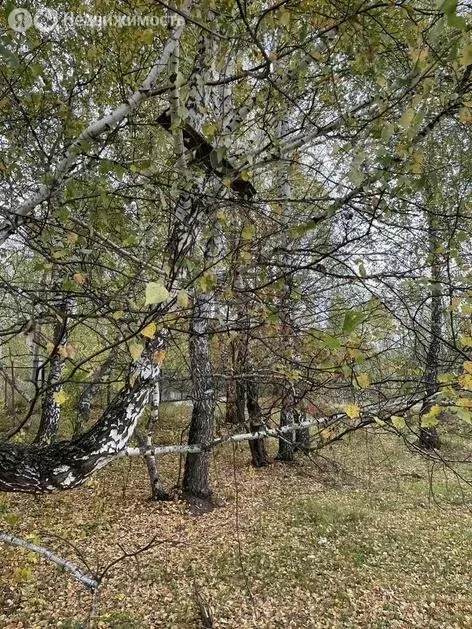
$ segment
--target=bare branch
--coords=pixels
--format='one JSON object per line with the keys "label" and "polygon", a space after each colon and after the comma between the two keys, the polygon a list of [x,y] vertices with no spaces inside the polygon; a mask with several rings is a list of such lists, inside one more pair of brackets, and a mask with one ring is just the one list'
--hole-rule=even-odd
{"label": "bare branch", "polygon": [[70,561],[55,554],[51,551],[45,548],[8,534],[4,533],[0,533],[0,541],[8,544],[12,546],[22,548],[40,555],[44,557],[50,561],[68,572],[78,581],[83,585],[94,592],[99,588],[99,581],[84,573]]}

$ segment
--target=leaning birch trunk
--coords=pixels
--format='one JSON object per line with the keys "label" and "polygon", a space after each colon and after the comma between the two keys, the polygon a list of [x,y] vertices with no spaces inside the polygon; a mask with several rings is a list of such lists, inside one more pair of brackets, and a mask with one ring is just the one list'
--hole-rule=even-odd
{"label": "leaning birch trunk", "polygon": [[439,438],[436,427],[423,427],[421,424],[423,416],[430,411],[433,403],[432,398],[438,390],[438,378],[441,342],[442,319],[441,274],[441,269],[438,251],[440,244],[437,227],[430,211],[427,216],[428,226],[428,252],[431,263],[431,301],[429,342],[424,373],[425,390],[428,397],[420,412],[419,444],[423,449],[430,450],[439,448]]}
{"label": "leaning birch trunk", "polygon": [[131,384],[123,388],[106,409],[98,422],[83,435],[76,439],[58,442],[44,446],[0,442],[0,491],[10,492],[47,493],[57,490],[68,490],[80,485],[89,477],[115,459],[125,449],[148,402],[150,391],[160,372],[160,363],[156,357],[163,345],[162,336],[157,336],[148,343],[140,360],[133,365]]}

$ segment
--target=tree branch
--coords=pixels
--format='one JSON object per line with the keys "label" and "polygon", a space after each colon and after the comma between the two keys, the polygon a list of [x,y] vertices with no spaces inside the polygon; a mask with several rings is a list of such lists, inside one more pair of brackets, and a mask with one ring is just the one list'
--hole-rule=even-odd
{"label": "tree branch", "polygon": [[[185,25],[179,25],[173,32],[161,55],[138,90],[131,95],[126,102],[117,107],[114,111],[89,125],[70,145],[64,157],[50,174],[50,182],[39,186],[38,191],[14,211],[2,210],[5,220],[0,226],[0,245],[4,243],[23,223],[27,217],[31,216],[37,206],[48,199],[62,187],[67,176],[76,165],[79,158],[84,152],[84,144],[95,141],[104,133],[114,128],[145,99],[151,96],[159,75],[167,68],[168,61],[180,38]],[[190,0],[185,5],[187,10],[190,4]]]}
{"label": "tree branch", "polygon": [[68,572],[78,581],[83,585],[94,592],[99,588],[99,581],[84,573],[70,561],[55,554],[51,551],[45,548],[8,534],[4,533],[0,533],[0,542],[3,542],[15,547],[19,547],[44,557],[50,561]]}

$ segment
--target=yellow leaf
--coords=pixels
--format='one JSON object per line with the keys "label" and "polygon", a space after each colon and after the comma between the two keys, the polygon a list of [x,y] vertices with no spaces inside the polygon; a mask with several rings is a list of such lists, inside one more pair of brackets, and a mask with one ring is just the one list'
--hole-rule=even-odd
{"label": "yellow leaf", "polygon": [[369,387],[370,385],[370,378],[369,374],[365,373],[359,373],[357,377],[357,381],[360,388],[364,389]]}
{"label": "yellow leaf", "polygon": [[331,429],[327,428],[325,428],[320,432],[319,436],[324,440],[328,440],[331,437],[333,433]]}
{"label": "yellow leaf", "polygon": [[470,336],[461,335],[459,339],[459,341],[462,347],[472,347],[472,337]]}
{"label": "yellow leaf", "polygon": [[208,122],[204,124],[202,129],[204,134],[207,136],[212,137],[214,136],[218,129],[218,125],[215,123]]}
{"label": "yellow leaf", "polygon": [[53,253],[53,258],[56,259],[60,259],[65,257],[67,253],[67,251],[65,250],[58,250]]}
{"label": "yellow leaf", "polygon": [[162,349],[156,351],[153,356],[153,362],[158,365],[161,366],[164,361],[166,355],[166,351]]}
{"label": "yellow leaf", "polygon": [[459,398],[456,403],[456,405],[465,408],[472,408],[472,398],[466,398],[462,397],[464,398]]}
{"label": "yellow leaf", "polygon": [[60,391],[54,394],[54,399],[57,405],[61,405],[69,398],[63,390]]}
{"label": "yellow leaf", "polygon": [[77,234],[73,232],[69,232],[67,236],[67,242],[72,245],[76,243],[79,237],[78,234]]}
{"label": "yellow leaf", "polygon": [[415,116],[415,110],[411,108],[407,108],[404,112],[399,120],[399,124],[405,129],[409,128],[412,123]]}
{"label": "yellow leaf", "polygon": [[28,581],[32,578],[33,572],[32,568],[28,566],[22,566],[24,567],[19,567],[14,570],[12,577],[13,582],[17,584],[23,582]]}
{"label": "yellow leaf", "polygon": [[66,348],[67,352],[67,356],[71,359],[74,359],[77,353],[77,349],[73,346],[71,345],[67,345]]}
{"label": "yellow leaf", "polygon": [[141,38],[140,36],[141,41],[145,44],[150,44],[152,43],[154,38],[154,34],[153,29],[145,29],[141,34]]}
{"label": "yellow leaf", "polygon": [[250,252],[243,250],[240,253],[240,255],[241,261],[247,264],[251,262],[252,260],[252,255]]}
{"label": "yellow leaf", "polygon": [[464,371],[470,374],[472,374],[472,361],[465,361],[463,364]]}
{"label": "yellow leaf", "polygon": [[74,281],[78,284],[82,285],[84,284],[86,280],[86,276],[82,273],[75,273],[73,276]]}
{"label": "yellow leaf", "polygon": [[470,45],[467,45],[463,48],[459,57],[459,62],[461,67],[466,67],[472,64],[472,44],[468,44]]}
{"label": "yellow leaf", "polygon": [[120,310],[119,311],[115,311],[112,315],[112,317],[116,320],[118,320],[123,316],[124,312],[125,311]]}
{"label": "yellow leaf", "polygon": [[355,419],[359,418],[360,414],[360,410],[359,406],[355,405],[347,405],[343,407],[343,408],[347,416],[351,419]]}
{"label": "yellow leaf", "polygon": [[464,107],[462,107],[459,111],[459,119],[462,124],[471,124],[472,122],[472,109]]}
{"label": "yellow leaf", "polygon": [[426,428],[430,428],[434,427],[438,424],[441,411],[441,407],[437,405],[434,405],[429,412],[425,413],[421,418],[421,427]]}
{"label": "yellow leaf", "polygon": [[451,300],[450,310],[453,311],[457,311],[461,303],[459,298],[456,297]]}
{"label": "yellow leaf", "polygon": [[411,172],[414,174],[421,174],[423,171],[423,157],[421,153],[417,152],[415,152],[413,156],[413,159],[411,168]]}
{"label": "yellow leaf", "polygon": [[143,351],[143,346],[139,344],[135,343],[131,343],[129,347],[129,350],[132,357],[134,361],[138,361]]}
{"label": "yellow leaf", "polygon": [[392,425],[398,430],[402,430],[406,426],[405,419],[402,417],[393,415],[391,418]]}
{"label": "yellow leaf", "polygon": [[34,544],[38,545],[41,543],[41,539],[37,534],[33,533],[29,533],[24,536],[26,540]]}
{"label": "yellow leaf", "polygon": [[255,234],[255,228],[254,224],[247,224],[243,229],[241,235],[244,241],[245,240],[252,240]]}
{"label": "yellow leaf", "polygon": [[183,309],[187,309],[189,305],[189,297],[188,293],[184,290],[180,290],[177,296],[177,303],[178,307]]}
{"label": "yellow leaf", "polygon": [[145,305],[159,304],[167,300],[169,296],[169,292],[161,282],[150,282],[146,285],[145,294]]}
{"label": "yellow leaf", "polygon": [[466,390],[472,391],[472,374],[468,373],[463,375],[459,378],[459,383],[462,388]]}
{"label": "yellow leaf", "polygon": [[146,326],[142,331],[141,334],[145,337],[150,339],[154,338],[155,335],[157,330],[157,326],[155,322],[152,322]]}

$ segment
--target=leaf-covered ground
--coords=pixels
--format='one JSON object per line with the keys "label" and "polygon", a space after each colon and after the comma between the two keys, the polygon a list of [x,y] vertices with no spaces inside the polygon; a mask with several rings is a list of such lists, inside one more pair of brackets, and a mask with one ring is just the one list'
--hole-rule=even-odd
{"label": "leaf-covered ground", "polygon": [[[390,437],[360,435],[323,451],[324,458],[305,460],[289,466],[278,463],[257,471],[250,467],[247,446],[215,452],[213,464],[213,486],[222,506],[196,518],[182,501],[159,504],[147,502],[148,486],[142,461],[122,461],[103,471],[90,485],[74,492],[38,498],[27,496],[1,496],[2,528],[23,536],[33,535],[42,543],[78,562],[66,540],[78,548],[94,571],[121,554],[120,546],[129,551],[147,543],[154,534],[162,542],[137,558],[127,560],[113,569],[104,585],[97,624],[101,627],[200,627],[199,603],[210,607],[215,627],[354,627],[371,628],[436,627],[472,627],[472,592],[471,573],[472,545],[471,494],[466,483],[404,451],[402,444]],[[82,627],[88,613],[91,598],[73,579],[25,551],[2,547],[0,574],[0,627]],[[179,462],[170,456],[162,461],[164,477],[175,482]]]}

